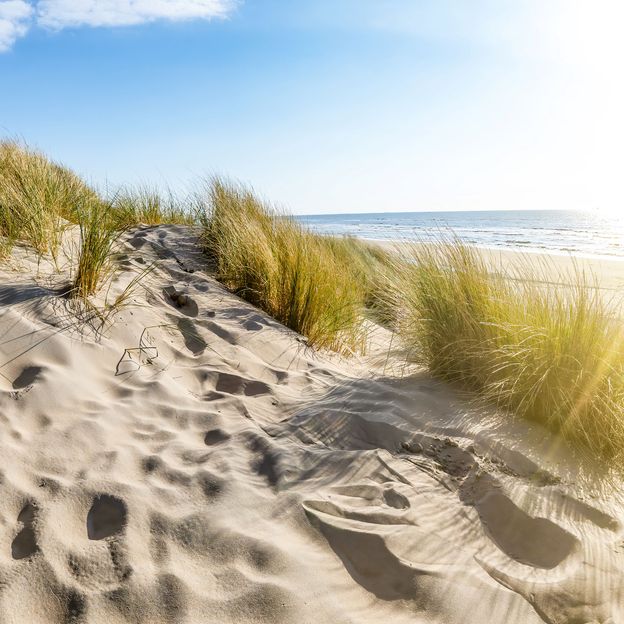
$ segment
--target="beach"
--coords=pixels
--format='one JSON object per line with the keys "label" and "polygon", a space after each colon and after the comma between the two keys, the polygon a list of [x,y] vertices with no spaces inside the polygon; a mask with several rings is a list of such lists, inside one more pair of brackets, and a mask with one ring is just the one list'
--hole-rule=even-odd
{"label": "beach", "polygon": [[570,254],[549,254],[530,252],[521,252],[509,250],[502,250],[480,249],[481,253],[494,270],[521,270],[528,265],[543,267],[553,285],[570,285],[577,272],[584,273],[588,282],[615,294],[624,288],[624,260],[578,256]]}
{"label": "beach", "polygon": [[[69,275],[40,263],[32,251],[19,245],[0,267],[0,521],[0,621],[19,624],[160,622],[407,623],[439,624],[617,622],[624,620],[624,555],[621,546],[624,517],[620,482],[605,478],[605,466],[568,448],[540,425],[478,408],[465,396],[392,354],[390,333],[380,329],[376,349],[366,355],[347,357],[309,348],[303,338],[228,291],[209,273],[192,226],[137,227],[125,233],[117,259],[122,269],[100,300],[117,297],[146,267],[152,267],[125,303],[103,322],[96,315],[77,316],[59,292]],[[617,288],[624,278],[624,262],[587,261],[608,288]],[[487,255],[491,264],[515,262],[520,256],[498,251]],[[551,262],[563,267],[570,260],[554,257]]]}
{"label": "beach", "polygon": [[[539,273],[539,279],[545,283],[554,286],[569,286],[573,284],[578,274],[583,274],[588,284],[593,285],[609,293],[616,295],[624,289],[624,259],[594,257],[560,253],[547,253],[520,251],[509,249],[497,249],[478,247],[479,253],[487,265],[493,272],[510,274],[513,276],[514,272],[526,273],[528,268]],[[387,251],[402,253],[402,248],[406,243],[397,243],[386,240],[369,240],[369,242]],[[412,243],[417,246],[422,243]]]}

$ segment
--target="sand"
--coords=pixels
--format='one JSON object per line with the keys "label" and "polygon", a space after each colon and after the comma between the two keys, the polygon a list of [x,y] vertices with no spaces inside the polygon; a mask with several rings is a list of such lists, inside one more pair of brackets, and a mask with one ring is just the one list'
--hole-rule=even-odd
{"label": "sand", "polygon": [[[607,296],[616,295],[624,290],[624,259],[583,256],[574,256],[570,254],[553,254],[497,249],[479,248],[480,253],[490,267],[494,270],[513,274],[516,269],[522,274],[524,269],[527,265],[538,268],[540,278],[549,285],[570,285],[574,283],[578,273],[584,274],[588,284],[594,285],[604,291]],[[400,248],[394,242],[381,240],[369,241],[389,251],[395,251]]]}
{"label": "sand", "polygon": [[0,267],[0,620],[8,623],[349,623],[532,624],[624,621],[624,505],[619,482],[604,481],[589,460],[582,462],[538,426],[478,410],[451,389],[383,354],[384,336],[380,329],[378,350],[369,357],[344,359],[309,349],[303,339],[228,292],[207,274],[191,228],[163,226],[129,232],[120,259],[121,273],[105,296],[111,301],[147,266],[152,267],[121,310],[111,315],[106,326],[77,315],[59,293],[69,277],[64,266],[57,274],[22,248]]}

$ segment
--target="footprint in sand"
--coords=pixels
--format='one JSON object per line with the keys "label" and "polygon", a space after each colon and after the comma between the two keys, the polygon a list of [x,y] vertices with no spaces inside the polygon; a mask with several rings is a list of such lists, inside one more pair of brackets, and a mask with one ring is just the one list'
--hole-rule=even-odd
{"label": "footprint in sand", "polygon": [[33,385],[41,375],[43,368],[38,366],[31,366],[24,368],[17,378],[13,382],[13,390],[21,390],[29,387]]}
{"label": "footprint in sand", "polygon": [[518,562],[535,568],[553,569],[580,549],[580,543],[578,539],[559,525],[546,518],[532,516],[519,507],[501,490],[498,481],[488,474],[477,473],[464,482],[459,490],[460,498],[465,504],[472,505],[477,511],[484,530],[496,545],[508,556]]}
{"label": "footprint in sand", "polygon": [[166,301],[171,305],[176,308],[188,317],[197,317],[199,312],[199,308],[195,300],[191,296],[184,292],[177,290],[174,286],[170,286],[163,289],[163,293]]}
{"label": "footprint in sand", "polygon": [[208,446],[212,446],[221,444],[228,441],[231,436],[226,432],[221,429],[217,428],[209,431],[205,433],[204,439],[204,443]]}
{"label": "footprint in sand", "polygon": [[254,436],[249,443],[249,449],[256,455],[251,463],[251,467],[254,472],[260,476],[264,477],[271,487],[276,487],[281,479],[282,473],[280,454],[277,448],[272,446],[270,442],[263,438]]}
{"label": "footprint in sand", "polygon": [[101,494],[96,497],[87,516],[87,532],[90,540],[101,540],[115,535],[122,532],[127,522],[127,506],[122,500],[114,496],[105,494]]}
{"label": "footprint in sand", "polygon": [[251,331],[259,331],[263,329],[263,325],[252,319],[249,319],[243,323],[243,326],[246,330]]}
{"label": "footprint in sand", "polygon": [[238,395],[243,394],[250,397],[265,395],[271,392],[270,387],[265,382],[254,380],[248,380],[238,375],[227,373],[218,373],[217,375],[215,388],[217,392],[223,392],[229,394]]}
{"label": "footprint in sand", "polygon": [[177,321],[178,328],[184,339],[185,345],[189,351],[190,351],[196,356],[203,353],[207,346],[206,342],[199,333],[194,323],[190,319],[182,318]]}
{"label": "footprint in sand", "polygon": [[18,522],[22,523],[23,527],[14,539],[11,546],[12,554],[13,559],[18,560],[24,559],[29,557],[36,553],[39,549],[36,536],[34,529],[34,524],[36,520],[37,508],[34,503],[29,502],[23,508],[17,518]]}

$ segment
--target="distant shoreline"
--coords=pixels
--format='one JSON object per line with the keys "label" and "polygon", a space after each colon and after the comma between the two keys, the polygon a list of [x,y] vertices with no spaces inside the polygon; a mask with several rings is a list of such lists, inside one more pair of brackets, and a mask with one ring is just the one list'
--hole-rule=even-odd
{"label": "distant shoreline", "polygon": [[495,211],[349,214],[333,215],[299,216],[298,220],[317,232],[324,234],[353,236],[366,240],[387,242],[409,240],[421,242],[433,241],[446,236],[456,236],[467,244],[490,251],[507,251],[577,257],[603,261],[624,261],[624,220],[616,215],[562,210],[558,211],[509,211]]}

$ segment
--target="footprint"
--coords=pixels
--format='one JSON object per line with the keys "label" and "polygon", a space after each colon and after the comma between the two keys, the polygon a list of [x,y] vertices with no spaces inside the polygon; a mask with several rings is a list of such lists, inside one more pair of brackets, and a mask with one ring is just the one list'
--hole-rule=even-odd
{"label": "footprint", "polygon": [[391,488],[389,488],[383,491],[383,500],[385,504],[396,509],[403,510],[410,508],[410,503],[406,496],[402,494]]}
{"label": "footprint", "polygon": [[150,554],[155,564],[160,565],[166,562],[169,558],[169,549],[166,537],[169,530],[168,521],[159,515],[155,514],[150,518],[150,537],[149,544]]}
{"label": "footprint", "polygon": [[140,249],[144,246],[146,242],[145,238],[148,232],[142,231],[134,235],[128,242],[135,249]]}
{"label": "footprint", "polygon": [[237,375],[226,373],[220,373],[217,375],[216,388],[216,392],[224,392],[230,394],[243,394],[246,396],[258,396],[270,393],[270,388],[265,382],[248,380]]}
{"label": "footprint", "polygon": [[116,535],[123,530],[127,522],[127,506],[122,500],[114,496],[104,494],[96,496],[87,517],[87,532],[90,540],[99,540]]}
{"label": "footprint", "polygon": [[216,445],[223,443],[229,440],[231,436],[226,432],[222,430],[217,428],[209,431],[205,434],[204,439],[204,443],[209,446]]}
{"label": "footprint", "polygon": [[67,591],[66,600],[66,613],[65,622],[69,624],[77,623],[82,621],[87,609],[86,600],[85,596],[71,589]]}
{"label": "footprint", "polygon": [[278,450],[273,448],[269,442],[261,438],[253,438],[249,446],[250,450],[256,454],[255,458],[251,463],[251,467],[254,472],[260,476],[263,476],[271,487],[276,487],[282,475],[280,456]]}
{"label": "footprint", "polygon": [[29,557],[34,554],[39,550],[34,529],[34,525],[36,518],[37,509],[34,503],[29,502],[24,507],[18,516],[17,520],[22,523],[23,528],[14,539],[11,546],[13,560],[20,560]]}
{"label": "footprint", "polygon": [[152,473],[161,468],[164,464],[163,460],[157,456],[154,455],[143,458],[141,462],[141,466],[143,470],[146,474]]}
{"label": "footprint", "polygon": [[183,292],[179,292],[174,286],[169,286],[163,289],[163,293],[167,302],[187,316],[192,317],[197,317],[199,312],[198,306],[195,300],[190,296]]}
{"label": "footprint", "polygon": [[198,475],[198,482],[206,498],[213,500],[220,496],[225,489],[226,485],[224,480],[217,476],[205,470]]}
{"label": "footprint", "polygon": [[183,582],[173,574],[167,573],[158,576],[156,581],[157,589],[157,594],[160,605],[160,610],[166,622],[180,622],[184,617],[188,608],[188,601],[186,597],[186,588]]}
{"label": "footprint", "polygon": [[543,569],[553,569],[578,550],[580,546],[578,539],[559,525],[544,517],[533,517],[519,507],[501,491],[498,482],[488,474],[477,474],[474,478],[465,481],[460,490],[460,498],[464,503],[472,505],[478,513],[484,530],[498,547],[509,557],[522,564]]}
{"label": "footprint", "polygon": [[178,328],[184,339],[185,345],[189,351],[190,351],[196,356],[203,353],[207,346],[206,341],[202,338],[193,322],[186,318],[182,318],[178,320]]}
{"label": "footprint", "polygon": [[13,385],[13,390],[19,390],[24,389],[34,384],[34,383],[40,376],[44,368],[37,366],[30,366],[23,369],[19,376],[14,380]]}

